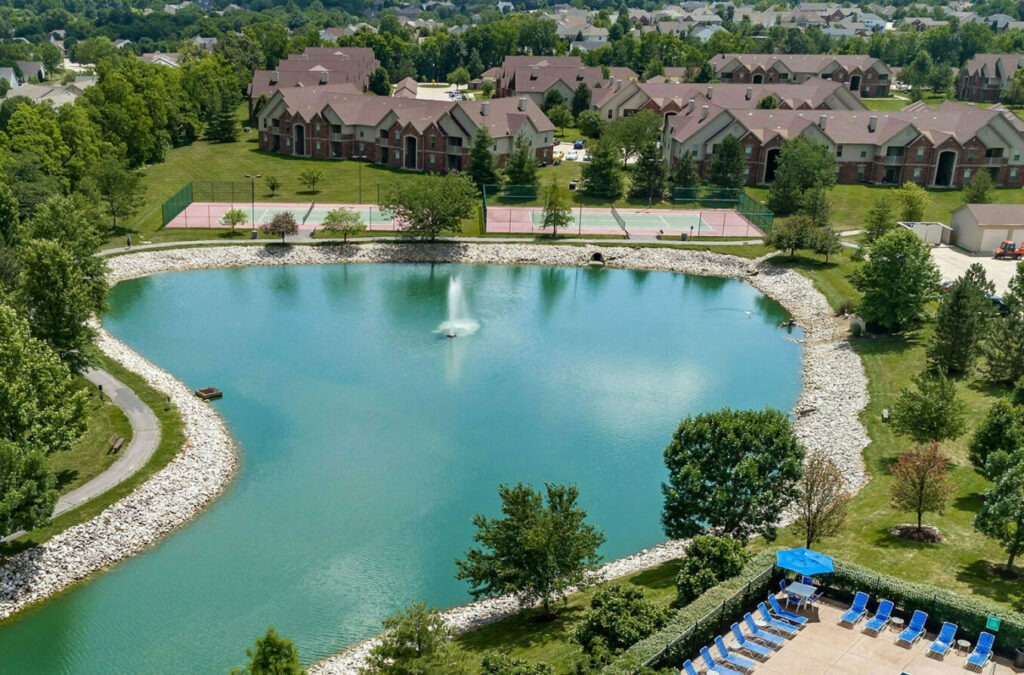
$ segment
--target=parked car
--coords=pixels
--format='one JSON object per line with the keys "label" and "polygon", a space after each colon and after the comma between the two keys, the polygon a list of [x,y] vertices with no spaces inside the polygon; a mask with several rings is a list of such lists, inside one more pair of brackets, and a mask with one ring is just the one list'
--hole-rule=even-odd
{"label": "parked car", "polygon": [[585,140],[581,139],[577,139],[573,144],[573,148],[579,150],[579,149],[583,149],[585,144]]}
{"label": "parked car", "polygon": [[587,162],[591,161],[591,157],[589,151],[584,151],[582,155],[582,161]]}
{"label": "parked car", "polygon": [[576,150],[570,150],[566,152],[565,159],[568,161],[579,161],[580,153]]}

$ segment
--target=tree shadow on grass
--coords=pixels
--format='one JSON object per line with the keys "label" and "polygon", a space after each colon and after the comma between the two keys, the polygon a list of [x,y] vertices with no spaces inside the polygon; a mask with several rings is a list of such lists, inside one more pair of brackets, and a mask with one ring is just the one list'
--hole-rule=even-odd
{"label": "tree shadow on grass", "polygon": [[899,334],[889,334],[881,333],[873,334],[869,337],[860,337],[850,341],[855,352],[861,357],[891,354],[909,350],[919,346],[921,339],[917,332],[907,332]]}
{"label": "tree shadow on grass", "polygon": [[64,490],[62,489],[78,477],[78,470],[66,469],[57,472],[55,475],[56,483],[56,489],[63,494]]}
{"label": "tree shadow on grass", "polygon": [[536,622],[531,618],[540,611],[536,609],[528,610],[463,635],[457,641],[460,647],[469,652],[481,653],[500,647],[504,652],[513,649],[531,649],[546,644],[560,642],[570,642],[576,625],[587,611],[587,606],[560,607],[556,620],[546,622]]}
{"label": "tree shadow on grass", "polygon": [[1017,611],[1024,611],[1024,585],[1019,578],[1014,579],[1001,576],[993,572],[997,566],[1002,566],[1005,561],[997,563],[986,560],[978,560],[968,565],[964,566],[959,569],[956,575],[957,580],[969,586],[975,594],[999,602],[1007,602]]}
{"label": "tree shadow on grass", "polygon": [[674,587],[681,563],[679,560],[671,560],[649,569],[643,571],[628,579],[629,585],[650,589],[662,589]]}
{"label": "tree shadow on grass", "polygon": [[981,495],[973,492],[971,493],[959,495],[952,503],[952,507],[956,510],[976,514],[980,509],[983,503]]}

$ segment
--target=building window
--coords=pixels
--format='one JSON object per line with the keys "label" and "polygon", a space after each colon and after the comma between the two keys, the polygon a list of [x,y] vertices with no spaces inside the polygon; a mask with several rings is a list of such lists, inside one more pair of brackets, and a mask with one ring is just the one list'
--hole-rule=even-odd
{"label": "building window", "polygon": [[380,131],[380,139],[385,142],[386,142],[388,138],[388,134],[387,130],[383,129],[381,130]]}
{"label": "building window", "polygon": [[359,138],[363,138],[364,137],[364,133],[361,129],[359,132]]}
{"label": "building window", "polygon": [[429,142],[430,148],[435,148],[436,146],[436,137],[432,134],[429,138]]}
{"label": "building window", "polygon": [[1019,152],[1018,152],[1014,154],[1014,161],[1020,161],[1021,157],[1021,153]]}
{"label": "building window", "polygon": [[837,158],[841,158],[843,153],[843,146],[844,145],[840,144],[836,146],[836,156]]}
{"label": "building window", "polygon": [[286,147],[290,147],[291,145],[291,138],[286,138],[285,143]]}
{"label": "building window", "polygon": [[497,145],[496,143],[492,146],[492,150],[493,152],[497,152]]}
{"label": "building window", "polygon": [[744,178],[744,180],[749,179],[750,171],[749,167],[745,167],[743,172]]}
{"label": "building window", "polygon": [[1014,182],[1017,178],[1018,173],[1016,168],[1014,168],[1010,170],[1009,175],[1009,179]]}
{"label": "building window", "polygon": [[265,117],[262,121],[262,128],[265,129],[267,128],[267,121]]}
{"label": "building window", "polygon": [[857,176],[859,180],[863,180],[865,176],[866,170],[866,166],[863,164],[857,164]]}
{"label": "building window", "polygon": [[914,182],[919,182],[921,178],[922,172],[923,171],[919,168],[915,168],[913,172],[913,178]]}
{"label": "building window", "polygon": [[976,152],[975,148],[967,148],[966,159],[967,162],[971,162],[975,160],[975,156]]}
{"label": "building window", "polygon": [[861,150],[860,153],[860,158],[866,158],[867,156],[867,151],[865,150]]}
{"label": "building window", "polygon": [[321,150],[321,141],[320,143],[319,141],[315,143],[315,149],[318,154]]}
{"label": "building window", "polygon": [[435,155],[431,154],[430,156],[429,154],[429,163],[431,166],[435,165]]}
{"label": "building window", "polygon": [[878,78],[879,83],[882,84],[888,83],[888,74],[880,74]]}
{"label": "building window", "polygon": [[924,161],[925,153],[925,149],[922,147],[918,147],[916,154],[916,162],[920,162]]}
{"label": "building window", "polygon": [[744,151],[745,149],[745,155],[748,159],[751,157],[752,153],[752,147],[750,146],[745,146]]}
{"label": "building window", "polygon": [[358,146],[358,151],[360,155],[364,155],[365,153],[365,144],[363,143],[359,143]]}
{"label": "building window", "polygon": [[315,133],[318,134],[321,132],[321,127],[320,123],[316,123],[315,126]]}
{"label": "building window", "polygon": [[613,114],[613,110],[609,109],[607,113],[607,117],[608,119],[612,119]]}
{"label": "building window", "polygon": [[968,168],[967,167],[964,171],[964,181],[969,180],[972,174],[972,169]]}
{"label": "building window", "polygon": [[398,131],[397,130],[394,134],[394,140],[396,143],[400,141],[400,132]]}
{"label": "building window", "polygon": [[693,144],[691,150],[691,157],[696,158],[698,155],[699,150],[699,146],[697,144]]}

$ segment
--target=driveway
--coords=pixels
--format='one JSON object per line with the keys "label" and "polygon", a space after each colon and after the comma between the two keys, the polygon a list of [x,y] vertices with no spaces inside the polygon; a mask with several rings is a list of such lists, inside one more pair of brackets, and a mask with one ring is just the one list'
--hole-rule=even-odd
{"label": "driveway", "polygon": [[990,279],[995,285],[997,294],[1002,294],[1007,291],[1009,282],[1017,268],[1015,262],[1007,259],[997,260],[990,255],[975,255],[969,254],[958,248],[947,246],[939,246],[932,249],[932,257],[938,266],[943,280],[954,280],[963,275],[971,264],[981,263]]}

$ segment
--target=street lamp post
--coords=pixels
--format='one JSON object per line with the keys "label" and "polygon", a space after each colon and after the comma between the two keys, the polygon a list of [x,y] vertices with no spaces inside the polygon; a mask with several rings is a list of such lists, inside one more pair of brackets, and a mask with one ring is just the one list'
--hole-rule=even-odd
{"label": "street lamp post", "polygon": [[252,175],[246,174],[245,177],[251,181],[251,214],[252,238],[256,238],[255,206],[255,181],[263,176],[256,174]]}

